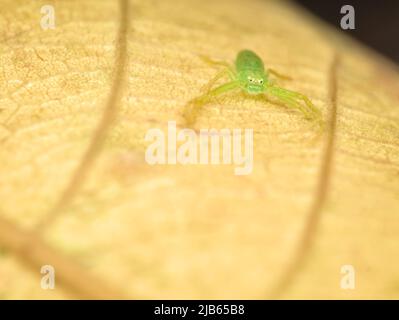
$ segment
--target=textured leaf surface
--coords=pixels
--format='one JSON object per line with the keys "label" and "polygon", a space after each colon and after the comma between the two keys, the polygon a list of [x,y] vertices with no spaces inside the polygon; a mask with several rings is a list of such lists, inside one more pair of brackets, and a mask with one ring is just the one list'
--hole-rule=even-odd
{"label": "textured leaf surface", "polygon": [[[128,10],[120,10],[128,1],[27,1],[3,0],[0,21],[0,245],[0,298],[39,298],[98,297],[106,291],[111,297],[154,298],[395,298],[399,296],[398,242],[399,222],[399,78],[396,68],[358,45],[332,32],[323,25],[291,5],[281,1],[215,1],[193,0],[131,1]],[[300,114],[273,102],[267,103],[235,93],[204,107],[195,126],[199,128],[254,128],[254,170],[250,176],[234,176],[232,166],[150,166],[144,161],[145,134],[149,128],[166,129],[167,121],[174,120],[181,125],[184,106],[216,72],[198,57],[202,54],[231,62],[242,48],[252,49],[264,59],[265,64],[294,78],[281,84],[309,96],[328,122],[326,133],[317,139],[314,130]],[[40,289],[40,265],[55,264],[58,282],[55,292]],[[44,31],[40,27],[40,6],[51,3],[55,7],[56,29]],[[356,290],[340,289],[341,266],[353,265],[356,271]]]}

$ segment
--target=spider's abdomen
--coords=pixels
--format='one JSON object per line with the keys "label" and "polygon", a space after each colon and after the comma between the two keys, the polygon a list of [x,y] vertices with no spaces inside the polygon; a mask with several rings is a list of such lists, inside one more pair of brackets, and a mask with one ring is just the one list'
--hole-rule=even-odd
{"label": "spider's abdomen", "polygon": [[251,71],[263,73],[264,71],[264,65],[260,57],[253,52],[254,51],[247,50],[243,50],[238,53],[238,54],[236,58],[235,65],[237,73],[241,73],[247,71]]}

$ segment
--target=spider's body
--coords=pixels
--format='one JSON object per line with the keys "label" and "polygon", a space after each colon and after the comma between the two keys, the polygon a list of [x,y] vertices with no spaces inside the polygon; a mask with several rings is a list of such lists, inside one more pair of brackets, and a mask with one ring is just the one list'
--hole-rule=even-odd
{"label": "spider's body", "polygon": [[264,93],[266,88],[268,76],[265,72],[264,65],[262,61],[254,52],[247,50],[243,50],[238,53],[235,63],[235,69],[237,78],[240,84],[240,87],[248,93],[251,94],[257,94]]}
{"label": "spider's body", "polygon": [[[210,82],[205,93],[191,101],[191,102],[197,109],[207,103],[213,98],[222,94],[236,89],[240,89],[245,92],[251,95],[255,95],[268,94],[276,97],[285,104],[302,112],[306,118],[316,120],[321,126],[323,122],[320,112],[306,96],[298,92],[292,91],[275,85],[273,80],[269,80],[269,73],[281,78],[289,79],[291,78],[282,75],[271,69],[265,69],[264,64],[260,57],[252,51],[248,50],[242,50],[237,55],[234,66],[228,63],[219,61],[215,61],[209,58],[202,56],[203,60],[213,65],[225,66]],[[195,112],[190,111],[185,113],[188,124],[192,124],[195,120]],[[213,88],[214,85],[221,77],[229,76],[230,81]]]}

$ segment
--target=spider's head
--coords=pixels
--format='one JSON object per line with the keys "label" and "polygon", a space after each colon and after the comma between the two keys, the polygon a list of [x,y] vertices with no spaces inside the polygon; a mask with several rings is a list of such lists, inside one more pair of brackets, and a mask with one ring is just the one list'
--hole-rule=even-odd
{"label": "spider's head", "polygon": [[241,82],[245,91],[250,94],[257,95],[265,92],[265,88],[266,78],[264,74],[255,72],[249,72],[242,78]]}

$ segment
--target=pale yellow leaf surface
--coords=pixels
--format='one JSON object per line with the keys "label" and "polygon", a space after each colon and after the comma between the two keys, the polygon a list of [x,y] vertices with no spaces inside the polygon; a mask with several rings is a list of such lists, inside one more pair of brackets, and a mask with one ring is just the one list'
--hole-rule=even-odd
{"label": "pale yellow leaf surface", "polygon": [[[288,2],[255,0],[63,1],[2,0],[0,18],[0,282],[0,298],[119,298],[399,298],[399,78],[397,67],[324,25]],[[281,81],[285,87],[306,94],[323,113],[327,128],[321,136],[301,114],[273,101],[265,102],[234,93],[207,105],[199,113],[195,128],[252,128],[254,132],[254,165],[252,175],[235,176],[232,165],[149,165],[144,158],[146,148],[145,133],[152,128],[167,129],[167,121],[176,121],[179,127],[184,125],[182,114],[188,101],[196,96],[217,71],[198,57],[203,54],[220,60],[233,61],[238,51],[245,48],[256,51],[268,66],[292,77],[292,81]],[[40,266],[54,265],[56,272],[56,290],[43,290],[40,286]],[[42,30],[40,7],[50,3],[55,8],[56,26],[54,30]],[[352,264],[356,272],[355,290],[340,289],[341,268]]]}

